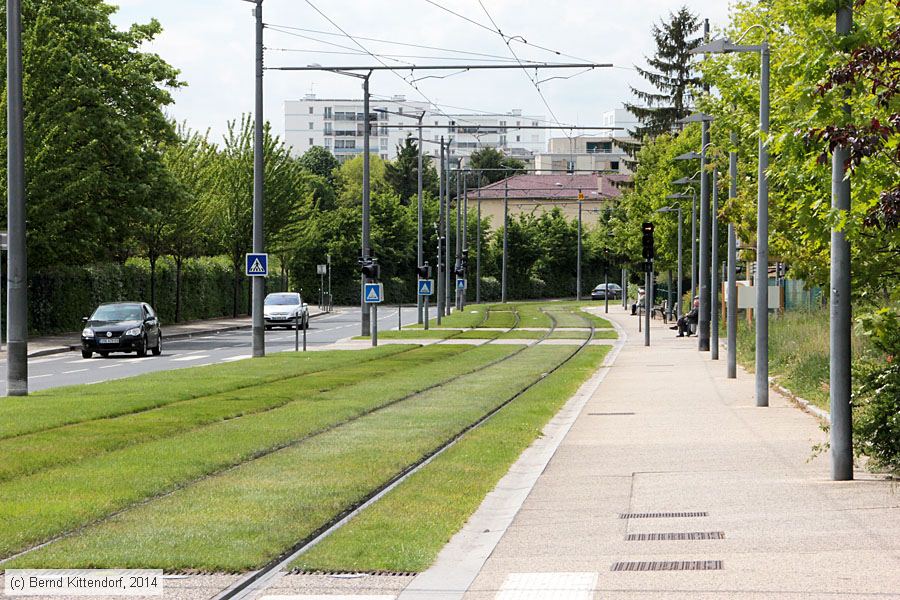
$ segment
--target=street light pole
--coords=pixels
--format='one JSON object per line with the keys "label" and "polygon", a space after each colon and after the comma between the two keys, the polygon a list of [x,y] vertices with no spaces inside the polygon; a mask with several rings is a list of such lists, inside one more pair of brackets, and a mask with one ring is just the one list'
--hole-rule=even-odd
{"label": "street light pole", "polygon": [[710,290],[710,344],[711,360],[719,360],[719,337],[718,324],[719,308],[718,303],[719,293],[718,235],[718,172],[715,168],[711,173],[712,181],[711,233],[710,238],[711,249]]}
{"label": "street light pole", "polygon": [[582,281],[581,279],[582,261],[582,214],[583,208],[582,191],[579,189],[578,211],[577,234],[577,259],[576,282],[576,300],[580,302],[581,298]]}
{"label": "street light pole", "polygon": [[682,269],[683,257],[682,234],[682,221],[683,221],[681,204],[678,204],[678,218],[677,241],[678,250],[677,273],[677,291],[678,297],[676,303],[676,318],[680,317],[682,312],[681,304],[683,300],[683,276]]}
{"label": "street light pole", "polygon": [[477,228],[476,251],[476,303],[481,303],[481,257],[482,235],[481,210],[481,175],[479,170],[477,177]]}
{"label": "street light pole", "polygon": [[[370,113],[370,100],[369,85],[371,70],[363,78],[364,103],[363,152],[363,186],[362,209],[362,255],[364,261],[370,257]],[[360,300],[361,314],[361,336],[369,336],[371,329],[371,314],[368,306],[365,302],[364,294],[365,284],[365,276],[361,274]]]}
{"label": "street light pole", "polygon": [[[418,121],[418,162],[417,167],[418,171],[417,184],[417,268],[424,264],[423,231],[424,224],[423,201],[423,120],[426,111],[422,111],[419,116]],[[424,320],[424,307],[423,300],[425,297],[419,295],[417,290],[417,324],[423,324]]]}
{"label": "street light pole", "polygon": [[[833,480],[853,480],[851,390],[851,283],[850,279],[851,265],[850,247],[844,230],[835,229],[831,230],[830,295],[830,412],[831,418],[830,441],[832,463],[831,468]],[[846,216],[851,207],[851,183],[845,167],[850,150],[842,144],[834,148],[832,168],[832,209]],[[851,2],[843,2],[837,11],[836,24],[836,34],[846,37],[851,32],[853,18]],[[845,103],[843,107],[844,115],[849,119],[850,107]]]}
{"label": "street light pole", "polygon": [[462,262],[462,233],[461,229],[462,225],[461,221],[462,215],[462,159],[460,156],[457,163],[456,202],[455,242],[455,271],[456,277],[454,278],[455,298],[456,299],[455,306],[458,311],[462,310],[462,305],[461,292],[455,282],[455,279],[459,277],[458,273]]}
{"label": "street light pole", "polygon": [[[734,380],[737,376],[736,359],[737,311],[736,260],[736,237],[734,223],[728,222],[727,293],[726,303],[727,307],[727,377]],[[731,181],[729,192],[729,199],[734,200],[737,196],[737,151],[732,151],[729,156]],[[737,147],[737,134],[732,131],[731,140],[733,146]]]}
{"label": "street light pole", "polygon": [[710,140],[709,121],[703,120],[702,126],[701,168],[700,177],[701,186],[700,211],[699,272],[698,278],[700,302],[698,314],[698,351],[710,351],[710,196],[709,174],[707,170],[707,153]]}
{"label": "street light pole", "polygon": [[450,166],[451,156],[452,138],[448,138],[445,168],[447,175],[447,184],[445,187],[446,209],[445,230],[445,256],[446,260],[445,271],[445,297],[444,302],[445,316],[451,315],[451,281],[449,265],[450,235],[450,211],[451,207],[450,194],[450,178],[451,170]]}
{"label": "street light pole", "polygon": [[[468,255],[468,238],[467,234],[468,218],[468,199],[467,176],[463,173],[463,193],[462,202],[463,208],[462,213],[461,238],[462,247]],[[460,291],[460,309],[465,310],[468,281],[468,264],[466,268],[463,272],[464,279],[466,279],[466,288]]]}
{"label": "street light pole", "polygon": [[769,87],[770,54],[768,42],[764,41],[761,47],[760,110],[759,162],[758,185],[757,246],[756,332],[756,403],[759,408],[769,406],[768,393],[769,387],[768,374],[769,370],[768,359],[768,185],[767,173],[769,160],[767,147],[769,130]]}
{"label": "street light pole", "polygon": [[[252,216],[252,244],[254,253],[264,253],[264,117],[263,113],[264,29],[262,7],[263,0],[257,0],[254,14],[256,18],[256,53],[255,98],[254,157],[254,184]],[[264,297],[265,293],[265,277],[251,277],[252,293],[251,299],[252,329],[252,357],[265,357]]]}
{"label": "street light pole", "polygon": [[503,224],[503,241],[501,287],[501,303],[507,303],[508,252],[508,227],[509,223],[508,214],[508,177],[504,177],[504,181]]}
{"label": "street light pole", "polygon": [[436,226],[437,248],[437,296],[436,300],[437,318],[437,324],[441,325],[444,308],[443,301],[444,271],[446,267],[445,262],[446,257],[443,252],[443,245],[441,240],[443,228],[443,219],[445,218],[444,203],[445,190],[447,186],[446,175],[444,168],[444,137],[441,135],[440,144],[440,162],[438,167],[439,179],[439,211],[438,220]]}
{"label": "street light pole", "polygon": [[8,166],[8,228],[7,309],[8,313],[7,326],[8,355],[7,366],[7,395],[12,396],[28,396],[27,329],[27,275],[24,149],[24,125],[21,9],[20,0],[7,0],[7,84],[8,114],[7,118]]}

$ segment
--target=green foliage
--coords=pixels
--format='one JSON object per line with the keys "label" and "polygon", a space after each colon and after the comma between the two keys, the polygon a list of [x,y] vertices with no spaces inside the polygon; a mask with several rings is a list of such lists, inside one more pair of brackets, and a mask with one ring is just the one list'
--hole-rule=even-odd
{"label": "green foliage", "polygon": [[313,146],[302,155],[298,160],[301,167],[310,173],[316,175],[325,179],[329,185],[333,185],[334,181],[334,171],[341,165],[336,157],[328,150],[320,146]]}
{"label": "green foliage", "polygon": [[[419,146],[411,137],[407,137],[397,148],[398,155],[395,160],[385,165],[385,177],[393,192],[398,195],[403,205],[413,204],[418,192],[418,158]],[[423,191],[434,195],[438,195],[438,177],[436,169],[431,163],[431,157],[423,154]]]}
{"label": "green foliage", "polygon": [[492,171],[486,170],[481,173],[481,185],[486,185],[498,181],[522,171],[526,165],[521,161],[507,156],[502,152],[489,146],[472,153],[469,158],[469,168],[475,171],[485,169],[503,169],[506,171]]}

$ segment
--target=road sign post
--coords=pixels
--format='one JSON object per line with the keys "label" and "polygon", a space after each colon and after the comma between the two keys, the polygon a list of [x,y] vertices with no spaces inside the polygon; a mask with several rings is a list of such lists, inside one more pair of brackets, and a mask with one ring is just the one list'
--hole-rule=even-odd
{"label": "road sign post", "polygon": [[365,283],[364,288],[364,302],[370,306],[370,315],[371,333],[372,347],[377,346],[377,307],[379,303],[383,302],[384,295],[383,290],[383,283]]}
{"label": "road sign post", "polygon": [[245,273],[247,276],[254,277],[268,277],[268,255],[264,253],[246,253]]}
{"label": "road sign post", "polygon": [[[429,303],[430,297],[434,292],[434,280],[430,279],[419,279],[417,283],[417,295],[424,300],[423,306],[424,310],[424,328],[427,332],[429,328],[429,318],[428,314],[429,310]],[[426,265],[426,273],[430,270]]]}
{"label": "road sign post", "polygon": [[324,306],[325,291],[324,288],[324,278],[327,273],[327,265],[323,264],[319,264],[317,267],[317,274],[320,275],[320,301],[319,306],[321,310]]}

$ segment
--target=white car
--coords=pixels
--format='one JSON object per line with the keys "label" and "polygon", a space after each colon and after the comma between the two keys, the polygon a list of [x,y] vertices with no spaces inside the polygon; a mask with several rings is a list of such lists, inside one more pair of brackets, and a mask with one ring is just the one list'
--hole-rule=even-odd
{"label": "white car", "polygon": [[264,318],[266,330],[276,326],[292,328],[299,324],[304,329],[308,328],[309,320],[308,305],[303,302],[299,293],[289,292],[267,294],[264,303]]}

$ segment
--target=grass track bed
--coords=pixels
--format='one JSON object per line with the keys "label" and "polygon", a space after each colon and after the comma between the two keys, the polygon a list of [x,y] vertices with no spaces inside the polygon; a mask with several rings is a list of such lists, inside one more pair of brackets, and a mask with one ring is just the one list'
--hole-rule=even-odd
{"label": "grass track bed", "polygon": [[439,345],[398,354],[394,360],[405,361],[406,369],[381,377],[376,370],[362,383],[296,401],[270,411],[214,424],[166,438],[132,446],[90,458],[75,464],[56,467],[0,484],[0,557],[6,557],[46,539],[108,515],[147,498],[170,491],[206,475],[241,463],[398,399],[476,369],[515,351],[515,347],[486,346],[482,347]]}
{"label": "grass track bed", "polygon": [[85,421],[111,417],[150,409],[172,403],[259,385],[304,374],[331,369],[395,353],[403,349],[379,349],[364,354],[354,351],[334,351],[325,355],[318,353],[301,354],[286,352],[276,354],[254,363],[254,368],[249,371],[243,361],[233,363],[159,372],[87,386],[72,386],[36,392],[26,397],[9,397],[0,402],[0,439]]}
{"label": "grass track bed", "polygon": [[525,448],[535,440],[543,427],[596,369],[609,351],[609,347],[588,347],[571,361],[500,411],[482,426],[468,433],[457,444],[405,481],[328,538],[292,563],[291,568],[306,570],[388,571],[421,572],[430,566],[443,546],[462,526]]}
{"label": "grass track bed", "polygon": [[[445,339],[455,336],[461,330],[453,330],[437,329],[433,330],[413,329],[405,329],[401,330],[390,330],[382,332],[378,332],[379,339]],[[355,336],[353,340],[369,340],[371,336]]]}
{"label": "grass track bed", "polygon": [[488,314],[487,320],[480,324],[479,327],[496,328],[513,328],[516,324],[516,318],[514,310],[511,305],[502,309],[496,308],[491,308]]}
{"label": "grass track bed", "polygon": [[[442,317],[440,327],[446,327],[473,328],[481,324],[484,319],[484,315],[490,305],[482,304],[467,306],[465,310],[461,312],[454,311],[450,316]],[[437,319],[433,317],[429,321],[430,327],[438,327]],[[428,312],[432,313],[437,309],[432,303]],[[411,328],[422,328],[421,325],[416,324],[408,326]]]}
{"label": "grass track bed", "polygon": [[[537,347],[526,350],[504,362],[346,424],[322,434],[123,513],[106,522],[28,554],[12,562],[9,567],[65,566],[70,568],[111,566],[222,571],[244,571],[258,566],[307,535],[361,499],[527,385],[571,353],[571,348]],[[486,346],[467,351],[453,364],[482,351],[497,351],[502,347]]]}

